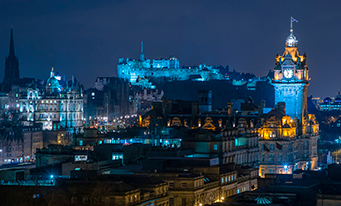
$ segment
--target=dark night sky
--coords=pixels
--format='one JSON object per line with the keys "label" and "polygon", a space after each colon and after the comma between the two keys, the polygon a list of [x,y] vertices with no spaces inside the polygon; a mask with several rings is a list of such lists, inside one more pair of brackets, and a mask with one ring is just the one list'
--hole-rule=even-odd
{"label": "dark night sky", "polygon": [[47,79],[52,66],[70,80],[72,74],[87,87],[93,86],[96,76],[115,76],[118,58],[125,57],[139,58],[140,41],[144,41],[146,58],[168,58],[171,53],[179,58],[181,65],[197,65],[201,63],[220,65],[230,65],[230,69],[245,72],[252,72],[258,76],[264,76],[273,68],[276,54],[284,52],[284,42],[289,33],[290,15],[300,22],[294,24],[294,33],[299,41],[299,51],[307,53],[311,79],[309,93],[315,96],[335,96],[340,89],[341,69],[340,65],[341,49],[341,1],[317,1],[313,0],[301,1],[274,0],[264,1],[243,0],[219,1],[211,0],[145,1],[141,0],[131,1],[104,1],[82,0],[49,1],[43,0],[0,0],[0,21],[1,25],[0,36],[0,77],[2,81],[5,61],[8,52],[10,29],[13,24],[14,34],[15,52],[19,59],[21,77],[33,77]]}

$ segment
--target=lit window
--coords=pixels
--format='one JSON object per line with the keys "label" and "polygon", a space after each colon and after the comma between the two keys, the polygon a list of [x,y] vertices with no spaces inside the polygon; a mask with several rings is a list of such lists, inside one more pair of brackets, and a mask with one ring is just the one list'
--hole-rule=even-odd
{"label": "lit window", "polygon": [[214,150],[215,150],[219,149],[217,148],[217,144],[214,145]]}

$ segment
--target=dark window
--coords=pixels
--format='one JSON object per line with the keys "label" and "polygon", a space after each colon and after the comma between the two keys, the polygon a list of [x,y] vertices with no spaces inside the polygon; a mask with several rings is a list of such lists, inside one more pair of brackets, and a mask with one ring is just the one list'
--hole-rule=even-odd
{"label": "dark window", "polygon": [[186,206],[186,198],[182,198],[182,206]]}
{"label": "dark window", "polygon": [[169,206],[174,206],[174,198],[170,198],[169,201]]}

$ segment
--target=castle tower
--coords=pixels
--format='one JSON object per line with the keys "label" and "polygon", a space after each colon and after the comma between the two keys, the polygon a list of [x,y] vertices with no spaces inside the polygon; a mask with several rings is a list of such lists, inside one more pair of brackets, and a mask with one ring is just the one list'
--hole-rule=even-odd
{"label": "castle tower", "polygon": [[11,29],[10,40],[9,54],[5,62],[5,74],[4,79],[2,85],[2,89],[4,92],[8,92],[11,90],[11,86],[14,84],[17,84],[19,81],[19,68],[18,59],[15,55],[14,48],[13,33],[13,29]]}
{"label": "castle tower", "polygon": [[143,41],[141,41],[141,48],[140,59],[141,61],[145,60],[145,58],[143,50]]}
{"label": "castle tower", "polygon": [[286,115],[291,117],[293,119],[297,118],[301,123],[307,118],[307,91],[309,84],[308,70],[306,60],[306,54],[300,55],[297,48],[298,41],[293,33],[292,25],[291,27],[290,33],[286,40],[284,54],[276,56],[276,65],[274,69],[274,78],[272,81],[275,91],[275,102],[276,106],[279,102],[284,102],[286,106],[285,111]]}

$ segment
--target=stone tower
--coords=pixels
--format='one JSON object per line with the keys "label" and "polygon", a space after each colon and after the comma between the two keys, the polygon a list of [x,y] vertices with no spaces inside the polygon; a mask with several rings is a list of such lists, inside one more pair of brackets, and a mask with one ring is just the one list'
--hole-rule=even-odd
{"label": "stone tower", "polygon": [[285,111],[286,115],[291,117],[293,119],[297,118],[301,123],[306,120],[307,116],[307,91],[309,84],[308,70],[306,60],[306,54],[300,55],[297,49],[297,45],[298,41],[294,35],[292,28],[289,35],[286,40],[285,50],[282,56],[277,54],[276,59],[276,65],[274,69],[274,78],[272,81],[275,91],[275,102],[276,106],[279,102],[284,102],[286,106]]}

